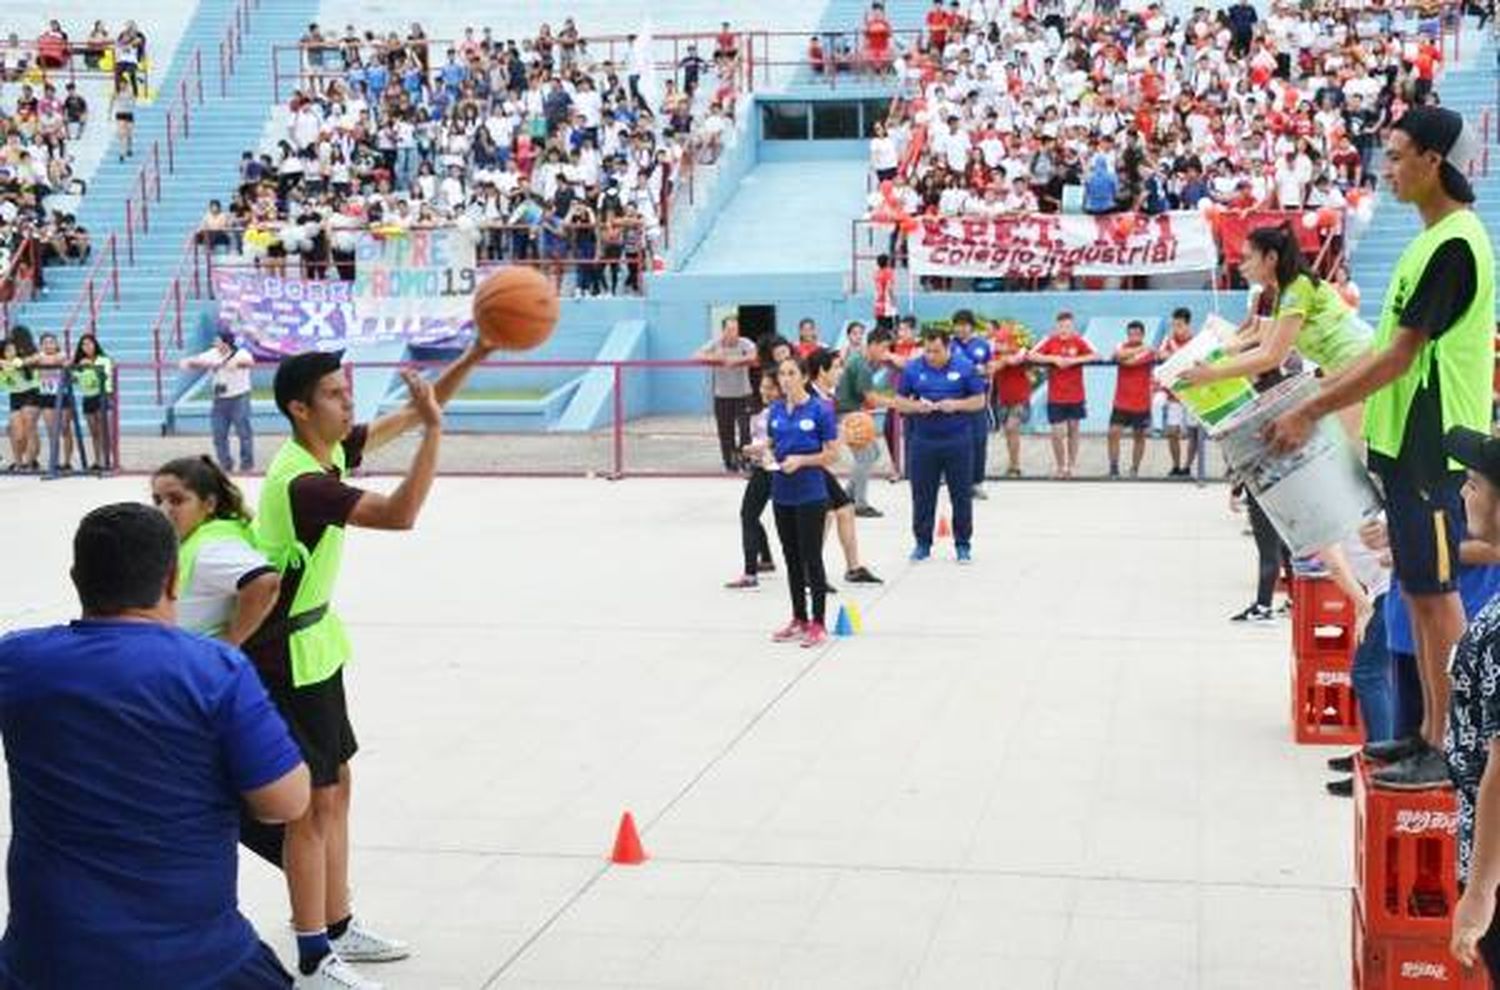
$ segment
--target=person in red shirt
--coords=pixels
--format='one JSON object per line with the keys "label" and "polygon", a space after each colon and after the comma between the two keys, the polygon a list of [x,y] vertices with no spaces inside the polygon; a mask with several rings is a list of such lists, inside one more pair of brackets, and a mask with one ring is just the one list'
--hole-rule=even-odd
{"label": "person in red shirt", "polygon": [[823,348],[815,321],[810,318],[803,318],[798,325],[798,340],[795,346],[795,350],[799,358],[805,360],[813,353]]}
{"label": "person in red shirt", "polygon": [[[1169,477],[1190,477],[1198,455],[1201,433],[1197,422],[1183,404],[1166,389],[1160,388],[1158,392],[1164,404],[1163,423],[1172,465]],[[1191,310],[1179,307],[1172,312],[1169,335],[1160,348],[1160,360],[1166,360],[1179,348],[1191,342],[1193,334]],[[1187,458],[1182,460],[1182,437],[1185,432],[1188,438]]]}
{"label": "person in red shirt", "polygon": [[807,55],[810,66],[815,75],[820,75],[824,73],[827,63],[827,58],[820,39],[817,35],[811,35],[808,46]]}
{"label": "person in red shirt", "polygon": [[950,20],[948,12],[944,9],[942,0],[933,0],[933,4],[924,17],[929,41],[929,49],[936,54],[940,55],[946,46]]}
{"label": "person in red shirt", "polygon": [[882,73],[890,68],[892,61],[891,49],[892,29],[880,0],[874,0],[866,14],[863,27],[865,61],[871,72]]}
{"label": "person in red shirt", "polygon": [[1067,311],[1057,313],[1053,334],[1044,340],[1031,354],[1032,362],[1050,366],[1052,370],[1048,377],[1047,410],[1057,479],[1071,479],[1077,462],[1081,421],[1086,418],[1086,397],[1082,366],[1097,355],[1094,349],[1077,331],[1073,315]]}
{"label": "person in red shirt", "polygon": [[1004,325],[992,335],[994,351],[994,363],[997,367],[994,377],[994,393],[996,405],[996,420],[1004,430],[1008,457],[1007,478],[1021,477],[1020,458],[1021,428],[1030,420],[1032,383],[1028,362],[1028,353],[1016,330]]}
{"label": "person in red shirt", "polygon": [[876,327],[894,332],[897,309],[895,285],[895,274],[889,254],[879,254],[876,260],[874,309],[875,323]]}
{"label": "person in red shirt", "polygon": [[1132,431],[1131,478],[1137,478],[1145,450],[1146,437],[1151,417],[1152,371],[1155,360],[1154,350],[1145,342],[1145,326],[1140,320],[1132,320],[1127,324],[1125,341],[1116,349],[1114,357],[1118,368],[1115,394],[1107,440],[1111,479],[1120,477],[1120,451],[1123,432],[1127,427]]}
{"label": "person in red shirt", "polygon": [[1416,54],[1412,60],[1415,78],[1413,88],[1413,104],[1419,106],[1426,104],[1432,91],[1436,73],[1443,60],[1441,50],[1428,41],[1422,41],[1419,46]]}
{"label": "person in red shirt", "polygon": [[[896,337],[888,353],[887,362],[893,371],[894,380],[899,381],[906,365],[921,349],[917,320],[914,316],[902,316],[896,324]],[[909,445],[897,441],[904,440],[904,419],[893,410],[884,417],[883,431],[892,464],[891,482],[900,481],[907,471],[903,449]],[[898,439],[898,430],[903,431]]]}

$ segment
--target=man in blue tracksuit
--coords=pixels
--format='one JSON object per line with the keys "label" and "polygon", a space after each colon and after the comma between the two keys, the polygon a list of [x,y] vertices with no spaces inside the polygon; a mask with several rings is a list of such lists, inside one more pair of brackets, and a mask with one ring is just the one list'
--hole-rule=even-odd
{"label": "man in blue tracksuit", "polygon": [[910,558],[915,561],[927,560],[931,552],[939,482],[946,481],[953,512],[953,527],[958,561],[965,564],[971,559],[973,468],[973,434],[976,414],[984,409],[986,384],[966,357],[951,348],[948,331],[933,329],[924,333],[923,352],[906,365],[894,404],[897,410],[910,419],[909,470],[912,490],[915,545]]}
{"label": "man in blue tracksuit", "polygon": [[974,416],[972,428],[973,472],[972,498],[987,499],[983,486],[987,465],[987,440],[990,432],[987,396],[993,350],[989,340],[976,334],[975,318],[971,310],[961,309],[953,314],[951,321],[954,337],[950,346],[954,354],[966,357],[985,386],[986,403]]}

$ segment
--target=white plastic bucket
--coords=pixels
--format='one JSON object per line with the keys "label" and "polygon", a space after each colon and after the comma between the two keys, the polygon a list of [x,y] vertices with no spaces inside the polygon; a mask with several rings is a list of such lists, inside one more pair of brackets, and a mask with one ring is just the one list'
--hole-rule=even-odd
{"label": "white plastic bucket", "polygon": [[1365,520],[1380,512],[1380,499],[1337,418],[1329,415],[1319,422],[1306,445],[1288,454],[1271,453],[1262,435],[1268,424],[1316,394],[1319,386],[1311,374],[1294,377],[1261,394],[1225,421],[1219,437],[1234,475],[1256,499],[1294,555],[1306,555],[1351,536]]}

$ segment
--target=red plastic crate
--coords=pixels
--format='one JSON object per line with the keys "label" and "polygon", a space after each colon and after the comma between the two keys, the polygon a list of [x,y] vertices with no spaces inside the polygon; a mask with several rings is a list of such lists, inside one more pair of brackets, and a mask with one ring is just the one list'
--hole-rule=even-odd
{"label": "red plastic crate", "polygon": [[1352,657],[1355,646],[1355,610],[1353,604],[1331,578],[1294,575],[1292,582],[1293,649],[1299,658],[1306,658],[1325,653],[1332,653]]}
{"label": "red plastic crate", "polygon": [[1294,741],[1300,744],[1358,745],[1363,741],[1364,733],[1353,690],[1351,658],[1335,653],[1315,653],[1307,657],[1294,652],[1291,665],[1291,718]]}
{"label": "red plastic crate", "polygon": [[1448,937],[1422,937],[1380,936],[1369,933],[1365,928],[1357,893],[1352,904],[1352,990],[1490,990],[1491,984],[1482,966],[1466,970],[1448,952]]}
{"label": "red plastic crate", "polygon": [[1456,879],[1456,794],[1451,788],[1411,792],[1372,788],[1369,775],[1374,766],[1358,756],[1354,784],[1354,873],[1356,897],[1369,934],[1448,939],[1452,912],[1458,897]]}

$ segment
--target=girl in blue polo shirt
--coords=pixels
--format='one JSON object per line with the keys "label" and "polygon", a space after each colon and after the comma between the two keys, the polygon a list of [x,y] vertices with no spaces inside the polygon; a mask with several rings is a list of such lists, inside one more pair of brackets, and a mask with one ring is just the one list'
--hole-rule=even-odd
{"label": "girl in blue polo shirt", "polygon": [[[802,648],[816,647],[826,640],[825,616],[827,588],[822,551],[828,495],[823,470],[832,459],[837,430],[831,407],[808,392],[806,371],[800,362],[789,358],[778,364],[776,373],[783,397],[771,406],[767,424],[768,437],[777,466],[771,477],[771,491],[776,528],[782,545],[793,611],[792,622],[772,635],[777,643],[800,639]],[[811,616],[807,598],[811,597]]]}

